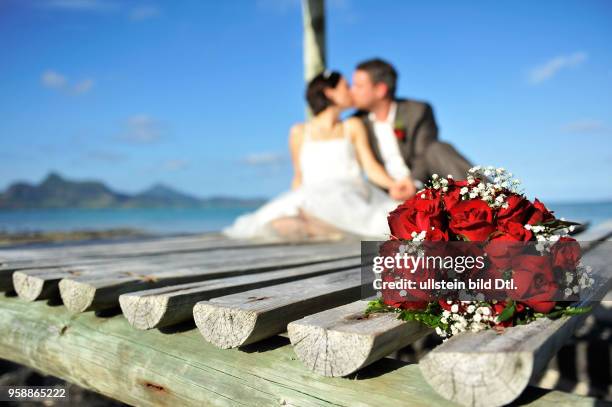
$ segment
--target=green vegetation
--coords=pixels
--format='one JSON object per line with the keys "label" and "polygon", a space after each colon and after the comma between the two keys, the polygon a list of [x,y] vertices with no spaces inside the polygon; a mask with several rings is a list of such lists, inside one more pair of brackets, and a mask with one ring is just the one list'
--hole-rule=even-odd
{"label": "green vegetation", "polygon": [[101,182],[97,181],[76,181],[68,180],[55,173],[50,173],[38,186],[22,182],[13,184],[0,194],[0,209],[43,208],[122,208],[177,207],[231,207],[256,206],[263,203],[263,199],[240,199],[228,197],[215,197],[202,199],[185,194],[165,185],[157,184],[140,193],[132,195],[116,192]]}

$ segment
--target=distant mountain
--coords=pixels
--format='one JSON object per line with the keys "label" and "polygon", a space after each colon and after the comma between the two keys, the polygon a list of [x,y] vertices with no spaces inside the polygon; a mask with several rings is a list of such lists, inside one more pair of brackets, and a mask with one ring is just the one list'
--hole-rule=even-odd
{"label": "distant mountain", "polygon": [[75,181],[66,179],[52,171],[40,184],[36,185],[25,183],[14,183],[0,194],[0,209],[35,208],[110,208],[143,207],[221,207],[254,206],[263,203],[264,199],[244,199],[228,197],[213,197],[206,199],[202,199],[183,193],[163,184],[156,184],[140,193],[133,195],[116,192],[101,182],[95,181]]}
{"label": "distant mountain", "polygon": [[163,184],[154,184],[154,185],[142,192],[134,196],[128,201],[128,205],[133,206],[159,206],[163,207],[188,206],[199,206],[202,204],[202,200],[183,193]]}

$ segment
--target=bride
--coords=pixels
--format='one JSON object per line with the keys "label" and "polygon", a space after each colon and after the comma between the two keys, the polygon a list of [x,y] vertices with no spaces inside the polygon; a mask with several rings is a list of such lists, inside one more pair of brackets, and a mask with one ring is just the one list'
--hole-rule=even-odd
{"label": "bride", "polygon": [[[307,86],[306,98],[314,116],[309,122],[294,125],[290,132],[289,142],[294,171],[292,189],[280,195],[254,212],[238,217],[234,223],[223,231],[226,236],[237,238],[265,237],[289,239],[322,238],[339,238],[347,234],[368,238],[384,239],[388,237],[387,215],[402,201],[415,193],[414,185],[409,178],[394,181],[376,160],[370,148],[365,127],[359,118],[340,119],[341,112],[352,107],[352,99],[347,82],[340,73],[325,71],[314,78]],[[364,179],[362,169],[371,182],[389,191],[389,195]]]}

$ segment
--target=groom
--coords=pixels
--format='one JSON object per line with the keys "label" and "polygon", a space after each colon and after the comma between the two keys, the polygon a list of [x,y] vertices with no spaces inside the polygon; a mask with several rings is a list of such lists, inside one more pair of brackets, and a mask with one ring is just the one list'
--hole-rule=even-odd
{"label": "groom", "polygon": [[438,130],[432,109],[429,104],[413,100],[396,98],[397,73],[392,65],[382,59],[371,59],[358,64],[354,73],[351,92],[358,111],[356,115],[362,119],[368,131],[368,138],[375,157],[385,168],[392,178],[397,179],[409,177],[413,180],[414,186],[405,188],[405,200],[414,194],[415,188],[419,189],[434,173],[444,177],[450,174],[457,178],[463,178],[472,165],[450,144],[438,141]]}

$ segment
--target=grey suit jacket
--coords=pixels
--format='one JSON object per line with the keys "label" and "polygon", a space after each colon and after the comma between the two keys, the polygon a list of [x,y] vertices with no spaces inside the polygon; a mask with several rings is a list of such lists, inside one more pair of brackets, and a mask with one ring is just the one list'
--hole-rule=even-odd
{"label": "grey suit jacket", "polygon": [[[398,140],[400,151],[408,167],[412,169],[423,166],[427,146],[438,139],[438,129],[435,120],[432,107],[428,103],[407,99],[396,99],[397,107],[395,122],[395,128],[404,128],[406,137],[402,140]],[[367,129],[369,142],[377,161],[384,165],[376,137],[374,133],[373,125],[368,116],[368,112],[360,111],[355,114],[362,119]]]}

